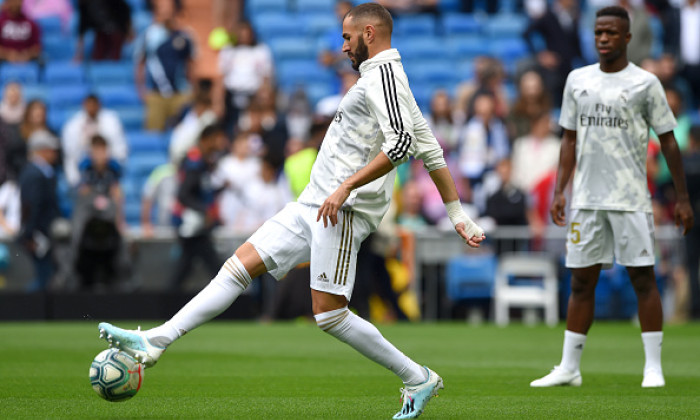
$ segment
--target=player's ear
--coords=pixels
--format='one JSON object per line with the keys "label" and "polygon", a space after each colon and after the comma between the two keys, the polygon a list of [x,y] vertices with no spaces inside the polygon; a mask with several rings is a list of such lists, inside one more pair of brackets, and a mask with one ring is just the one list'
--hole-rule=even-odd
{"label": "player's ear", "polygon": [[367,26],[366,24],[363,30],[363,37],[366,42],[368,42],[373,41],[376,35],[376,28],[372,25],[368,24]]}
{"label": "player's ear", "polygon": [[631,40],[632,36],[631,32],[628,31],[625,37],[625,40],[626,44],[629,44],[630,40]]}

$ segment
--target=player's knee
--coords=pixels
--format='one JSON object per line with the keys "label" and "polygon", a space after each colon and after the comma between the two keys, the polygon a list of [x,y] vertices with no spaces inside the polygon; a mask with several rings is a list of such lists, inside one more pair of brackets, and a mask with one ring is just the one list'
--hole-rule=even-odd
{"label": "player's knee", "polygon": [[644,275],[639,275],[637,276],[631,277],[631,282],[634,289],[637,295],[647,295],[652,292],[656,291],[656,284],[654,276]]}
{"label": "player's knee", "polygon": [[574,299],[589,299],[594,297],[595,291],[595,282],[585,279],[576,278],[572,278],[571,283],[571,294]]}
{"label": "player's knee", "polygon": [[325,332],[332,334],[339,328],[348,317],[351,313],[346,306],[342,308],[333,310],[325,312],[318,313],[314,315],[317,324],[319,328]]}

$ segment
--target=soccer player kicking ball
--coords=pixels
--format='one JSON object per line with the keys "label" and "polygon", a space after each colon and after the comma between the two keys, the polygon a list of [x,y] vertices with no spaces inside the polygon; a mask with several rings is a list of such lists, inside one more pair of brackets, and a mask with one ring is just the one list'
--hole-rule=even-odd
{"label": "soccer player kicking ball", "polygon": [[647,187],[646,158],[650,126],[659,135],[662,151],[670,167],[678,199],[675,209],[676,226],[683,225],[684,235],[693,226],[693,216],[686,188],[680,153],[672,131],[676,124],[658,78],[627,61],[626,48],[631,38],[629,14],[622,7],[606,7],[597,12],[595,24],[595,43],[600,56],[599,63],[574,70],[569,74],[563,97],[560,125],[564,128],[557,179],[551,213],[554,223],[566,226],[564,190],[575,168],[567,247],[566,265],[572,273],[562,360],[548,375],[531,382],[532,388],[565,385],[580,386],[582,381],[579,364],[587,333],[593,321],[595,288],[602,267],[611,267],[614,258],[627,269],[638,300],[638,311],[646,360],[642,387],[661,387],[665,385],[661,362],[662,328],[662,306],[655,279],[654,228],[650,195]]}
{"label": "soccer player kicking ball", "polygon": [[100,332],[111,344],[133,356],[148,367],[154,365],[167,347],[181,336],[215,317],[231,305],[255,277],[267,272],[279,279],[299,263],[310,261],[312,305],[317,324],[325,332],[348,344],[365,356],[395,373],[405,384],[402,390],[403,406],[394,418],[399,419],[419,417],[427,403],[444,385],[437,373],[416,363],[388,342],[373,325],[347,310],[355,279],[357,252],[363,239],[376,228],[389,206],[397,166],[413,156],[422,160],[444,201],[450,218],[458,234],[472,247],[479,247],[484,237],[483,231],[462,210],[453,180],[446,166],[442,151],[421,113],[410,90],[398,51],[391,48],[392,18],[386,9],[376,3],[365,3],[350,10],[343,22],[343,50],[362,76],[346,94],[326,135],[311,174],[310,182],[296,203],[291,203],[257,230],[225,263],[216,277],[172,318],[161,326],[145,331],[124,330],[106,323],[99,324]]}

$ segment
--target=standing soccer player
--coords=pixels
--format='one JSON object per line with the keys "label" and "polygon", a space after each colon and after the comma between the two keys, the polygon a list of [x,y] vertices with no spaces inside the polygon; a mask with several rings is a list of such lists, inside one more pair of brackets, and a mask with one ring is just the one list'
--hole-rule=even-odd
{"label": "standing soccer player", "polygon": [[472,247],[477,247],[484,238],[483,231],[462,210],[453,180],[446,166],[442,151],[421,113],[411,92],[397,50],[391,48],[392,19],[386,8],[374,3],[366,3],[353,8],[343,20],[343,50],[362,77],[345,95],[328,130],[312,170],[310,182],[296,203],[291,203],[257,230],[226,262],[216,277],[172,318],[163,325],[147,331],[124,330],[105,323],[99,325],[100,333],[114,346],[132,355],[148,367],[154,365],[165,349],[178,338],[221,313],[244,291],[253,278],[267,272],[279,279],[299,263],[310,261],[312,308],[318,326],[327,333],[348,344],[365,356],[395,373],[405,384],[402,390],[403,406],[394,418],[414,418],[420,415],[428,401],[443,387],[442,380],[435,372],[414,362],[388,342],[372,324],[350,312],[347,307],[354,285],[357,253],[361,243],[377,226],[388,208],[397,166],[413,156],[422,160],[444,201],[450,218],[458,234]]}
{"label": "standing soccer player", "polygon": [[575,168],[567,247],[566,266],[571,269],[572,275],[562,359],[550,374],[531,382],[532,388],[565,385],[580,386],[582,381],[579,366],[586,335],[593,321],[595,288],[602,268],[612,266],[614,256],[620,264],[626,266],[638,300],[638,311],[646,360],[642,387],[661,387],[665,385],[661,363],[662,327],[662,306],[655,279],[654,228],[650,195],[647,187],[646,158],[650,126],[659,136],[662,151],[669,165],[678,199],[675,209],[676,226],[683,225],[684,235],[693,226],[693,216],[686,188],[680,153],[672,131],[676,124],[658,78],[627,61],[626,48],[631,38],[628,13],[622,7],[605,7],[597,12],[595,24],[595,43],[600,56],[599,63],[571,71],[564,92],[560,124],[564,129],[557,180],[551,212],[553,220],[557,225],[566,226],[564,190]]}

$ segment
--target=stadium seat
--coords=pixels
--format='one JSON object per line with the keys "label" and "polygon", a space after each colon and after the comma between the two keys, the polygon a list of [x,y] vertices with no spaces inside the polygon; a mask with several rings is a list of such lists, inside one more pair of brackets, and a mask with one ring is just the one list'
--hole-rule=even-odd
{"label": "stadium seat", "polygon": [[455,70],[454,64],[448,60],[432,60],[430,61],[419,61],[407,63],[405,68],[411,85],[417,84],[438,85],[450,87],[458,81],[458,75]]}
{"label": "stadium seat", "polygon": [[143,103],[134,85],[130,84],[106,86],[97,84],[99,85],[94,85],[94,91],[103,105],[108,108],[122,107],[139,106]]}
{"label": "stadium seat", "polygon": [[144,0],[126,0],[126,1],[129,5],[131,9],[132,14],[136,12],[146,10],[146,1]]}
{"label": "stadium seat", "polygon": [[471,14],[455,13],[448,13],[442,19],[442,30],[446,36],[476,34],[482,33],[482,23]]}
{"label": "stadium seat", "polygon": [[117,85],[134,84],[134,64],[130,61],[100,61],[98,62],[92,62],[87,68],[86,76],[89,83],[94,86]]}
{"label": "stadium seat", "polygon": [[49,62],[59,60],[70,60],[75,57],[76,49],[75,39],[72,37],[67,37],[53,36],[51,37],[42,37],[42,52]]}
{"label": "stadium seat", "polygon": [[270,48],[276,61],[292,59],[315,59],[317,55],[315,44],[312,39],[304,37],[291,37],[289,38],[272,39],[269,43]]}
{"label": "stadium seat", "polygon": [[526,43],[522,37],[517,37],[515,38],[510,38],[496,39],[489,43],[489,47],[492,55],[507,63],[512,63],[528,56],[529,56],[529,49]]}
{"label": "stadium seat", "polygon": [[115,107],[114,109],[118,114],[119,116],[125,131],[134,131],[142,129],[145,117],[145,112],[144,107],[139,105],[140,106],[133,106]]}
{"label": "stadium seat", "polygon": [[323,35],[330,30],[339,27],[338,19],[333,13],[310,13],[308,14],[304,14],[303,18],[304,24],[308,29],[309,35],[317,37]]}
{"label": "stadium seat", "polygon": [[0,68],[0,83],[4,84],[8,82],[13,81],[25,84],[35,84],[39,82],[39,67],[37,63],[33,62],[29,62],[27,63],[4,63]]}
{"label": "stadium seat", "polygon": [[124,204],[124,214],[126,222],[129,226],[136,226],[140,225],[141,219],[141,202],[137,200],[126,200]]}
{"label": "stadium seat", "polygon": [[394,37],[404,37],[427,36],[435,36],[436,32],[436,22],[434,16],[427,14],[420,14],[416,15],[409,15],[403,16],[395,20],[394,25]]}
{"label": "stadium seat", "polygon": [[446,291],[448,298],[454,301],[458,301],[468,299],[487,299],[492,297],[497,264],[497,260],[496,256],[491,254],[485,255],[473,254],[475,255],[459,255],[448,260],[445,273]]}
{"label": "stadium seat", "polygon": [[58,15],[51,15],[49,16],[45,16],[35,19],[41,30],[42,37],[63,36],[63,31],[61,19]]}
{"label": "stadium seat", "polygon": [[473,59],[478,56],[484,55],[488,55],[490,52],[488,39],[486,37],[479,35],[466,35],[462,36],[453,36],[446,39],[446,49],[453,60]]}
{"label": "stadium seat", "polygon": [[84,70],[83,66],[72,61],[49,61],[45,66],[43,76],[44,82],[51,85],[56,85],[83,84],[85,80]]}
{"label": "stadium seat", "polygon": [[335,90],[332,83],[318,82],[320,83],[313,83],[307,84],[304,88],[311,106],[315,107],[319,100],[326,97],[334,94]]}
{"label": "stadium seat", "polygon": [[134,154],[142,152],[167,152],[168,146],[168,138],[164,136],[161,132],[153,131],[140,130],[138,131],[131,131],[126,133],[130,153]]}
{"label": "stadium seat", "polygon": [[297,13],[303,14],[310,13],[334,13],[335,1],[323,0],[295,0],[296,5],[295,10],[296,8]]}
{"label": "stadium seat", "polygon": [[73,107],[79,107],[90,91],[86,85],[59,85],[57,86],[50,86],[47,93],[47,104],[50,110],[54,110],[58,108]]}
{"label": "stadium seat", "polygon": [[44,85],[38,84],[32,84],[28,85],[22,85],[22,94],[25,101],[28,102],[32,100],[40,100],[45,102],[47,97],[47,89]]}
{"label": "stadium seat", "polygon": [[491,40],[504,38],[509,39],[521,37],[526,28],[528,23],[528,19],[525,15],[513,14],[499,14],[486,22],[485,27],[485,33]]}
{"label": "stadium seat", "polygon": [[286,90],[299,85],[307,85],[313,83],[328,83],[333,81],[333,74],[328,70],[324,69],[314,60],[287,60],[279,63],[277,67],[277,75],[278,83]]}
{"label": "stadium seat", "polygon": [[272,39],[281,38],[306,36],[306,28],[298,23],[301,21],[298,15],[287,13],[265,13],[253,17],[252,22],[256,32],[262,40],[269,43]]}
{"label": "stadium seat", "polygon": [[277,13],[285,13],[288,9],[288,4],[287,0],[247,0],[245,3],[245,8],[249,16],[251,17],[260,13],[266,13],[270,12]]}
{"label": "stadium seat", "polygon": [[427,60],[442,59],[449,58],[449,54],[444,47],[444,40],[440,37],[435,36],[431,37],[425,37],[405,39],[405,38],[397,40],[395,44],[403,59],[410,60],[416,59]]}
{"label": "stadium seat", "polygon": [[140,10],[142,11],[132,12],[132,25],[136,34],[141,34],[153,21],[153,17],[151,13],[145,10]]}
{"label": "stadium seat", "polygon": [[555,326],[558,321],[558,282],[556,266],[550,255],[537,253],[508,253],[500,255],[495,279],[494,296],[495,321],[497,325],[504,326],[509,323],[510,316],[509,311],[511,307],[530,308],[544,308],[546,323],[550,326]]}
{"label": "stadium seat", "polygon": [[125,171],[125,176],[140,178],[144,179],[148,177],[155,167],[168,162],[168,155],[164,152],[143,152],[130,155],[124,167]]}
{"label": "stadium seat", "polygon": [[64,124],[74,115],[82,109],[78,106],[64,107],[57,108],[49,106],[48,110],[47,121],[48,126],[55,132],[60,133],[62,129]]}

